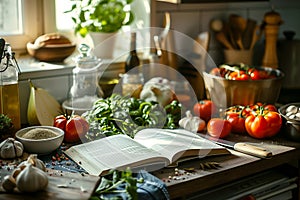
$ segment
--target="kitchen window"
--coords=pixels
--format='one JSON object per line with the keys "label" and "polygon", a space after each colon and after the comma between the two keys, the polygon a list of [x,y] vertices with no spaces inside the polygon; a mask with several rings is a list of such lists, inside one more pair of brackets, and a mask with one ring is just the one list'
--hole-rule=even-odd
{"label": "kitchen window", "polygon": [[3,37],[6,41],[10,43],[13,49],[24,49],[27,42],[38,35],[42,32],[42,26],[39,25],[43,23],[39,13],[41,11],[42,1],[38,0],[0,0],[0,7],[0,37]]}
{"label": "kitchen window", "polygon": [[[0,37],[2,37],[8,42],[9,42],[14,50],[25,50],[27,41],[32,41],[37,37],[45,33],[56,32],[61,32],[65,34],[69,37],[72,37],[73,33],[73,23],[70,16],[63,12],[71,8],[72,0],[0,0]],[[131,7],[136,13],[136,18],[135,22],[131,27],[127,27],[127,30],[131,28],[141,28],[150,26],[150,0],[135,0]]]}

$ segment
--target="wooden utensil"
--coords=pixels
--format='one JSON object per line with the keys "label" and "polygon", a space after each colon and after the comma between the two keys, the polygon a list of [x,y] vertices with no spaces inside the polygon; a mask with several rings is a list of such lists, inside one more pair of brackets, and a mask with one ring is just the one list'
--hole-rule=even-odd
{"label": "wooden utensil", "polygon": [[254,30],[252,36],[251,43],[249,49],[253,49],[256,43],[261,37],[263,33],[263,25],[259,26],[257,25]]}
{"label": "wooden utensil", "polygon": [[229,41],[234,49],[238,49],[238,46],[236,40],[235,40],[233,32],[229,24],[228,23],[224,23],[224,27],[222,31],[223,31],[225,35],[229,38]]}
{"label": "wooden utensil", "polygon": [[216,34],[216,39],[228,49],[234,49],[233,47],[226,37],[224,33],[225,32],[219,32],[217,33]]}
{"label": "wooden utensil", "polygon": [[246,30],[247,24],[247,20],[240,16],[235,14],[231,14],[230,16],[229,14],[229,21],[231,25],[234,29],[236,29],[242,33]]}
{"label": "wooden utensil", "polygon": [[229,14],[229,19],[231,30],[232,28],[233,37],[237,44],[240,49],[244,49],[244,47],[242,41],[242,36],[246,29],[247,24],[247,20],[240,16],[235,14],[231,14],[230,16]]}
{"label": "wooden utensil", "polygon": [[228,25],[224,23],[219,19],[215,19],[211,21],[210,26],[212,30],[216,33],[215,36],[218,41],[228,49],[234,49],[234,48],[231,42],[233,42],[228,40],[227,35],[229,36],[229,34]]}
{"label": "wooden utensil", "polygon": [[247,19],[247,25],[245,30],[242,36],[242,42],[245,49],[250,49],[251,43],[252,43],[254,34],[256,34],[255,30],[256,28],[257,23],[256,21],[251,19]]}

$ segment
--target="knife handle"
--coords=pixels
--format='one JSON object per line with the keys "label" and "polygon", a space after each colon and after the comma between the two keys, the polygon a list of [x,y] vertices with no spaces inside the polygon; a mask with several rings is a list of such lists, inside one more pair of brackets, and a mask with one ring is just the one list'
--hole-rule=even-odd
{"label": "knife handle", "polygon": [[272,152],[269,151],[263,148],[259,147],[253,145],[240,142],[239,142],[234,145],[234,150],[247,154],[248,154],[263,158],[268,158],[272,157]]}

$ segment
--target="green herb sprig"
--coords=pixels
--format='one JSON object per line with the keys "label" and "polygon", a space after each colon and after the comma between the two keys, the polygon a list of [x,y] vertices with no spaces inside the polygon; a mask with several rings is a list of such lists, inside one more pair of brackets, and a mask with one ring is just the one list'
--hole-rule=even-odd
{"label": "green herb sprig", "polygon": [[[110,171],[107,175],[102,177],[101,180],[100,184],[96,190],[94,194],[90,199],[91,200],[106,199],[105,194],[118,194],[125,193],[130,200],[137,200],[138,198],[137,187],[137,183],[143,183],[144,181],[142,178],[138,179],[134,177],[130,169],[126,169],[125,171],[110,170]],[[117,196],[119,195],[115,195],[114,199],[120,199],[122,198]],[[124,183],[125,187],[123,190],[123,187],[118,187]]]}

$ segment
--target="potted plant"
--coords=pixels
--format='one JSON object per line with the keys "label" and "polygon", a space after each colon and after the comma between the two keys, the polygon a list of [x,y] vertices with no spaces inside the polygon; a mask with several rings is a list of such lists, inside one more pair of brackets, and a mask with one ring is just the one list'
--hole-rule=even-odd
{"label": "potted plant", "polygon": [[[134,0],[73,0],[74,2],[71,9],[65,12],[72,14],[72,19],[75,25],[75,34],[78,34],[84,37],[88,34],[90,35],[93,41],[95,47],[104,40],[108,38],[112,38],[114,34],[120,30],[123,26],[128,25],[132,23],[134,19],[134,15],[129,6]],[[106,52],[108,47],[113,47],[113,45],[109,44],[105,49]],[[97,39],[98,36],[101,39]]]}
{"label": "potted plant", "polygon": [[13,126],[12,119],[8,117],[8,116],[4,114],[0,114],[0,139],[1,141],[9,137],[12,137],[13,131]]}

